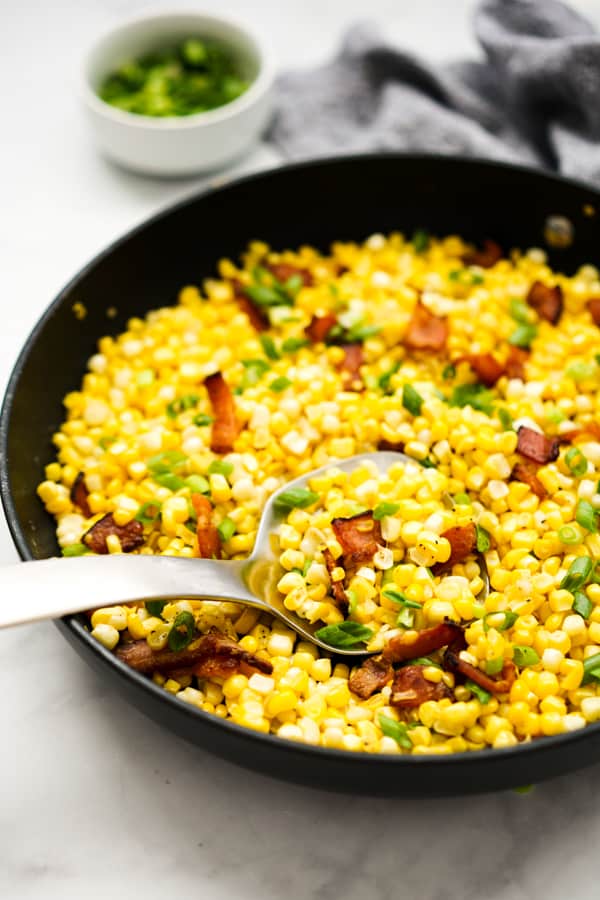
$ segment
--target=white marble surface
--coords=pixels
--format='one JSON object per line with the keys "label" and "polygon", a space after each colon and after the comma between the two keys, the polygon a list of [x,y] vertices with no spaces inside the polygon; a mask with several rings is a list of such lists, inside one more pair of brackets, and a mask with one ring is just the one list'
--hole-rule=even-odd
{"label": "white marble surface", "polygon": [[[528,796],[507,793],[460,800],[392,801],[336,796],[282,784],[238,769],[176,739],[132,709],[81,662],[50,623],[0,634],[0,681],[4,689],[0,749],[0,896],[7,900],[202,897],[208,900],[305,898],[357,900],[416,896],[430,900],[585,900],[598,897],[596,840],[600,840],[600,766],[541,786]],[[144,5],[126,0],[1,0],[0,9],[2,107],[0,253],[0,282],[4,324],[0,332],[0,382],[3,386],[22,341],[54,293],[97,250],[151,212],[196,188],[200,181],[151,181],[120,172],[97,156],[84,127],[75,95],[77,64],[81,50],[97,31]],[[205,1],[201,6],[242,16],[271,35],[280,66],[313,64],[331,52],[345,23],[369,15],[379,20],[393,37],[434,58],[456,56],[475,49],[466,24],[472,0],[372,0],[368,5],[358,0],[231,0],[226,4]],[[0,564],[14,561],[15,555],[3,519],[0,523]],[[274,157],[263,147],[245,162],[247,168],[268,164]],[[600,1],[582,0],[575,4],[600,23]]]}

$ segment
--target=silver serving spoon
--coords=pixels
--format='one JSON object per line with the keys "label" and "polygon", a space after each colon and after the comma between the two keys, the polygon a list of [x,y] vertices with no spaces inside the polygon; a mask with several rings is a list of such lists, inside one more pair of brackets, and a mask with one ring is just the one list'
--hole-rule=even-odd
{"label": "silver serving spoon", "polygon": [[[37,560],[0,568],[0,628],[50,618],[55,618],[96,608],[152,599],[224,600],[237,602],[274,615],[307,640],[328,651],[355,657],[369,655],[365,648],[342,649],[324,642],[314,633],[324,626],[322,622],[312,624],[286,609],[276,586],[283,571],[273,550],[272,537],[287,513],[278,511],[277,500],[283,493],[295,488],[305,488],[311,479],[333,468],[351,471],[363,462],[372,461],[382,474],[398,462],[414,465],[419,462],[399,452],[381,451],[354,456],[342,461],[333,461],[286,484],[269,498],[263,510],[252,555],[248,559],[219,561],[206,559],[128,554]],[[485,586],[482,593],[487,594],[487,574],[482,556],[479,561]]]}

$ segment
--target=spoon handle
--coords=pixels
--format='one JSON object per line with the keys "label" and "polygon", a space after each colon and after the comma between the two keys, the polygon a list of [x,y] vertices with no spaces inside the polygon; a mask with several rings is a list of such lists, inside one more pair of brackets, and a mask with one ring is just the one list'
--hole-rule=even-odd
{"label": "spoon handle", "polygon": [[104,556],[73,558],[59,558],[21,563],[0,568],[0,628],[74,613],[100,607],[154,598],[203,599],[236,600],[265,610],[269,607],[247,589],[242,576],[247,560],[219,561],[205,559],[142,555],[108,555]]}

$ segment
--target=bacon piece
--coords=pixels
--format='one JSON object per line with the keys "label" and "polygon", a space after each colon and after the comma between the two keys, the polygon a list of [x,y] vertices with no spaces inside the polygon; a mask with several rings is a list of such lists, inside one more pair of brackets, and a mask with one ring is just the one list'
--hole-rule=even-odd
{"label": "bacon piece", "polygon": [[465,525],[455,526],[443,532],[441,536],[447,539],[450,543],[451,547],[451,551],[449,559],[445,562],[435,564],[432,568],[433,574],[438,574],[449,569],[455,564],[461,562],[474,552],[475,552],[477,544],[477,530],[474,523],[469,523]]}
{"label": "bacon piece", "polygon": [[[344,613],[348,610],[349,602],[342,581],[335,582],[331,579],[331,589],[336,605]],[[326,567],[331,578],[332,572],[338,566],[329,548],[324,548],[323,553]]]}
{"label": "bacon piece", "polygon": [[111,535],[118,536],[121,546],[122,552],[126,553],[132,551],[144,543],[143,527],[142,523],[134,519],[125,525],[117,525],[112,514],[108,513],[99,520],[82,536],[81,540],[89,549],[98,554],[105,554],[109,553],[106,538]]}
{"label": "bacon piece", "polygon": [[88,500],[89,492],[86,485],[83,472],[79,472],[76,477],[71,488],[70,495],[71,502],[80,509],[81,513],[87,518],[91,517],[93,514],[89,506]]}
{"label": "bacon piece", "polygon": [[600,442],[600,424],[596,422],[592,422],[579,426],[569,431],[558,436],[557,440],[562,444],[570,443],[574,440],[582,436],[588,435],[596,440]]}
{"label": "bacon piece", "polygon": [[303,282],[304,286],[311,286],[313,283],[313,276],[308,270],[288,264],[282,263],[270,265],[267,267],[273,276],[281,283],[285,283],[290,278],[297,275],[301,277]]}
{"label": "bacon piece", "polygon": [[493,678],[484,673],[480,669],[461,659],[459,653],[464,647],[464,641],[459,641],[446,649],[444,656],[444,666],[456,674],[460,674],[469,679],[489,693],[496,694],[508,693],[516,677],[516,668],[512,661],[505,661],[499,678]]}
{"label": "bacon piece", "polygon": [[360,367],[365,362],[362,345],[357,343],[353,344],[347,344],[343,346],[344,354],[344,358],[340,366],[344,374],[344,389],[350,391],[362,392],[365,387],[360,374]]}
{"label": "bacon piece", "polygon": [[563,295],[561,287],[558,285],[551,287],[539,281],[537,281],[532,284],[525,301],[536,310],[539,316],[555,326],[559,320],[563,310]]}
{"label": "bacon piece", "polygon": [[435,315],[418,300],[413,313],[404,340],[405,345],[411,349],[418,350],[441,350],[446,345],[449,329],[447,320]]}
{"label": "bacon piece", "polygon": [[270,324],[267,317],[264,313],[249,297],[244,294],[236,293],[234,298],[240,308],[247,316],[252,326],[259,332],[263,332],[269,328]]}
{"label": "bacon piece", "polygon": [[213,511],[213,507],[209,499],[200,493],[191,493],[191,501],[197,516],[196,533],[197,533],[198,551],[200,557],[210,559],[221,559],[221,540],[217,529],[212,520]]}
{"label": "bacon piece", "polygon": [[424,665],[409,665],[399,669],[395,674],[390,699],[390,706],[409,709],[417,707],[429,700],[439,700],[452,697],[452,692],[444,682],[433,683],[425,678],[423,674]]}
{"label": "bacon piece", "polygon": [[537,469],[532,463],[526,462],[519,462],[515,464],[511,473],[511,479],[527,484],[532,492],[541,500],[547,498],[547,492],[543,485],[537,476]]}
{"label": "bacon piece", "polygon": [[463,637],[463,629],[459,625],[446,621],[430,628],[419,631],[409,631],[393,636],[384,647],[382,654],[383,658],[390,662],[400,662],[422,656],[426,656],[432,652],[450,644]]}
{"label": "bacon piece", "polygon": [[336,537],[342,547],[344,567],[347,570],[363,562],[371,561],[378,548],[378,544],[383,544],[380,522],[374,519],[372,511],[368,511],[348,518],[336,518],[332,520],[331,524]]}
{"label": "bacon piece", "polygon": [[270,662],[260,659],[244,650],[235,642],[219,632],[214,631],[195,640],[186,648],[180,651],[172,651],[168,649],[153,651],[144,639],[120,645],[115,652],[115,656],[132,668],[144,674],[155,672],[168,672],[193,668],[194,673],[202,677],[226,677],[234,672],[241,672],[248,675],[258,670],[269,675],[273,670]]}
{"label": "bacon piece", "polygon": [[383,439],[378,442],[377,447],[378,451],[388,451],[402,453],[404,452],[404,446],[405,446],[403,442],[393,442]]}
{"label": "bacon piece", "polygon": [[479,381],[489,387],[494,386],[501,376],[505,374],[505,367],[490,353],[474,354],[466,357],[466,360],[476,374]]}
{"label": "bacon piece", "polygon": [[463,256],[463,262],[467,265],[475,265],[484,268],[489,268],[496,264],[502,257],[503,252],[501,246],[494,241],[489,239],[484,239],[482,250],[471,250],[466,252]]}
{"label": "bacon piece", "polygon": [[312,343],[324,342],[331,329],[337,324],[337,316],[331,312],[323,316],[313,316],[311,322],[305,329],[305,334]]}
{"label": "bacon piece", "polygon": [[556,460],[559,454],[560,440],[556,438],[550,438],[543,434],[526,426],[521,426],[518,430],[518,435],[517,452],[529,459],[540,464],[544,464]]}
{"label": "bacon piece", "polygon": [[239,432],[240,428],[236,418],[234,398],[228,385],[220,372],[216,372],[205,379],[204,383],[207,389],[211,405],[216,419],[212,425],[211,440],[211,449],[216,453],[225,453],[233,451],[233,443]]}
{"label": "bacon piece", "polygon": [[526,349],[510,345],[509,352],[504,367],[506,375],[510,378],[517,378],[526,381],[526,376],[524,366],[530,355]]}
{"label": "bacon piece", "polygon": [[600,326],[600,298],[592,298],[588,300],[587,305],[595,325]]}
{"label": "bacon piece", "polygon": [[394,674],[393,669],[390,663],[381,657],[370,657],[358,668],[351,673],[348,683],[350,690],[356,694],[362,699],[368,699],[371,695],[380,690],[388,683]]}

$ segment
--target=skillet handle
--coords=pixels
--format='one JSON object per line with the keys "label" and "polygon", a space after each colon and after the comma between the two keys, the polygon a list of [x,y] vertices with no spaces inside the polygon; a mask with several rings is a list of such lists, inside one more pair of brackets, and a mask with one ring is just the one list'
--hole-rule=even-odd
{"label": "skillet handle", "polygon": [[242,560],[217,561],[205,559],[143,555],[129,556],[123,554],[74,558],[55,558],[21,563],[0,568],[0,628],[50,618],[55,618],[100,607],[154,598],[237,600],[267,610],[267,605],[248,590],[241,575],[248,561]]}

